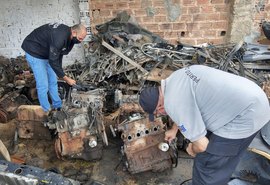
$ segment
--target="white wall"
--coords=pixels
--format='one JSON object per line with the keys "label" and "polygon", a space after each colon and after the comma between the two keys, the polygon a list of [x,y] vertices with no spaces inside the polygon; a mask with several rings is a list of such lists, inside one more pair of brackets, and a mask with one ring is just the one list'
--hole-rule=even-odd
{"label": "white wall", "polygon": [[[24,55],[24,51],[21,49],[21,45],[24,38],[34,29],[44,24],[52,22],[58,22],[66,24],[70,26],[79,23],[79,5],[78,0],[0,0],[0,54],[8,58],[14,58],[21,55]],[[76,60],[83,61],[84,59],[84,53],[82,45],[77,44],[73,49],[68,55],[64,57],[63,64],[64,65],[72,63]]]}

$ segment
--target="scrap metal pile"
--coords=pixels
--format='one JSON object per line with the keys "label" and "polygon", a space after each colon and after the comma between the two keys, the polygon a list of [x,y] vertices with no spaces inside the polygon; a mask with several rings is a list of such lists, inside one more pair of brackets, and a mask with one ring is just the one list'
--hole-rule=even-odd
{"label": "scrap metal pile", "polygon": [[69,94],[67,99],[61,111],[54,111],[49,117],[49,122],[47,122],[47,126],[51,129],[55,129],[57,133],[57,138],[55,142],[55,150],[59,158],[67,157],[68,158],[75,158],[87,160],[93,160],[100,159],[102,155],[103,144],[108,145],[107,135],[106,135],[104,123],[104,115],[102,112],[105,96],[103,89],[92,89],[89,87],[85,89],[74,88],[68,92]]}
{"label": "scrap metal pile", "polygon": [[26,61],[24,58],[10,59],[5,58],[0,55],[0,123],[5,123],[9,121],[14,118],[15,118],[17,109],[21,105],[32,104],[31,100],[36,99],[34,94],[35,88],[35,83],[33,75],[30,72]]}
{"label": "scrap metal pile", "polygon": [[[94,87],[95,91],[101,91],[104,96],[104,108],[98,110],[91,108],[92,112],[88,118],[90,124],[95,119],[97,125],[102,124],[104,120],[92,118],[92,115],[105,115],[107,119],[105,122],[105,126],[110,128],[115,137],[118,132],[123,141],[122,152],[124,163],[128,170],[132,173],[137,173],[142,171],[151,170],[155,171],[160,170],[160,164],[167,164],[162,166],[166,168],[172,167],[175,162],[175,154],[176,148],[170,145],[170,150],[165,152],[157,151],[159,144],[163,142],[163,137],[164,133],[167,128],[167,123],[157,120],[153,123],[148,122],[148,118],[138,106],[138,95],[141,89],[146,86],[155,86],[163,79],[167,77],[175,70],[194,64],[205,65],[245,77],[252,80],[263,88],[269,97],[269,74],[270,66],[267,61],[270,57],[267,51],[267,46],[261,45],[249,44],[242,42],[235,44],[229,44],[198,46],[190,46],[183,44],[171,45],[158,36],[142,28],[135,23],[130,21],[130,17],[124,11],[114,19],[106,23],[95,27],[98,31],[93,40],[90,44],[85,63],[76,63],[66,67],[66,73],[73,78],[83,87],[88,86]],[[83,93],[90,93],[94,90],[88,91],[86,88]],[[72,111],[66,108],[67,112]]]}
{"label": "scrap metal pile", "polygon": [[121,13],[114,19],[104,24],[97,26],[98,33],[90,44],[85,63],[76,63],[67,67],[66,72],[80,82],[94,84],[100,87],[112,87],[115,89],[121,89],[125,91],[130,89],[135,90],[139,90],[144,84],[146,80],[149,81],[159,82],[161,78],[164,78],[174,71],[183,67],[196,64],[206,65],[211,67],[216,68],[249,78],[261,86],[263,82],[268,81],[270,67],[267,61],[270,57],[268,50],[268,46],[257,44],[249,44],[242,42],[235,44],[227,44],[213,45],[209,44],[205,46],[189,46],[181,43],[177,45],[171,45],[158,36],[151,33],[137,25],[130,22],[130,18],[126,13]]}
{"label": "scrap metal pile", "polygon": [[[190,65],[205,65],[248,78],[261,86],[270,98],[269,62],[270,56],[267,46],[243,43],[197,46],[191,46],[183,44],[171,45],[158,36],[138,26],[124,11],[114,19],[104,24],[97,26],[98,33],[94,37],[86,53],[86,63],[75,63],[66,67],[65,72],[69,76],[77,80],[77,86],[71,87],[64,83],[59,82],[59,92],[63,102],[62,110],[51,112],[45,125],[56,135],[55,150],[59,158],[75,158],[87,160],[101,159],[103,146],[108,145],[108,129],[112,132],[113,137],[120,136],[123,142],[121,152],[124,163],[129,172],[136,173],[148,170],[160,171],[177,165],[177,150],[175,142],[169,145],[163,141],[165,131],[171,126],[169,118],[158,118],[153,122],[149,122],[148,117],[142,110],[138,104],[138,94],[143,87],[158,85],[161,79],[168,77],[174,71]],[[17,107],[22,104],[32,104],[28,100],[34,100],[33,85],[33,76],[27,74],[26,69],[10,78],[11,71],[6,67],[11,64],[0,63],[1,79],[0,98],[0,122],[5,122],[12,118]],[[22,68],[13,61],[14,66],[12,72]],[[11,107],[8,111],[5,107]],[[28,137],[27,133],[22,133]],[[18,104],[13,105],[14,101]]]}

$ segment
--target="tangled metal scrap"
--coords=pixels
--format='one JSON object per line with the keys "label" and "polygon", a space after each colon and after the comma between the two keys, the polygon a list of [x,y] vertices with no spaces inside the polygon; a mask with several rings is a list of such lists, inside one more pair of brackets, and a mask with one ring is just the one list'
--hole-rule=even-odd
{"label": "tangled metal scrap", "polygon": [[[83,86],[88,85],[94,86],[96,90],[102,89],[104,93],[104,106],[101,113],[108,116],[102,118],[109,118],[110,129],[115,137],[119,131],[123,142],[122,153],[125,160],[125,165],[131,173],[136,173],[148,170],[158,170],[164,165],[166,169],[172,166],[177,158],[175,154],[176,148],[171,146],[169,151],[162,153],[158,150],[158,145],[163,141],[162,136],[167,128],[167,123],[162,123],[157,120],[153,123],[149,122],[146,115],[140,109],[137,103],[138,99],[138,92],[145,86],[150,86],[157,85],[162,78],[166,78],[174,71],[187,66],[196,64],[205,65],[225,71],[248,78],[260,85],[269,94],[270,90],[268,81],[270,66],[267,61],[270,57],[267,46],[256,44],[250,44],[242,42],[235,44],[228,44],[197,46],[191,46],[183,44],[176,45],[170,45],[164,40],[133,23],[130,23],[130,18],[127,14],[122,13],[112,20],[104,24],[97,26],[98,33],[90,44],[89,51],[85,63],[76,63],[67,67],[66,72],[75,79]],[[159,128],[157,131],[153,128]],[[158,153],[159,157],[155,157]]]}
{"label": "tangled metal scrap", "polygon": [[0,123],[5,123],[14,118],[15,118],[17,109],[20,105],[31,104],[29,99],[34,100],[33,92],[35,88],[33,75],[29,73],[29,68],[27,64],[25,58],[21,57],[14,59],[8,59],[0,56]]}
{"label": "tangled metal scrap", "polygon": [[[148,170],[158,171],[177,165],[177,150],[174,144],[170,145],[168,150],[164,151],[159,148],[163,141],[165,131],[171,125],[169,121],[158,119],[151,123],[137,103],[139,90],[146,86],[156,86],[160,80],[167,77],[174,71],[184,67],[196,64],[205,65],[248,78],[260,85],[270,98],[269,64],[270,54],[267,46],[243,43],[199,46],[191,46],[183,44],[175,45],[168,44],[166,41],[135,24],[130,22],[130,18],[127,14],[123,13],[107,23],[97,26],[98,33],[90,44],[85,63],[74,63],[65,69],[67,74],[77,80],[78,86],[70,88],[65,84],[59,84],[59,91],[63,101],[63,110],[54,112],[49,116],[48,127],[57,133],[57,138],[55,144],[55,149],[59,158],[67,157],[88,160],[101,159],[103,146],[108,144],[106,129],[108,126],[114,136],[120,135],[123,142],[121,150],[125,165],[132,174]],[[9,78],[3,73],[0,82],[5,81]],[[0,99],[0,116],[1,114],[1,102],[7,102]]]}
{"label": "tangled metal scrap", "polygon": [[[266,60],[270,59],[270,55],[268,51],[268,47],[264,45],[249,44],[242,42],[235,44],[208,45],[198,47],[181,44],[175,46],[166,43],[166,41],[153,34],[151,34],[138,26],[134,30],[134,25],[128,22],[124,22],[122,17],[127,15],[120,14],[118,17],[109,22],[97,27],[99,32],[94,41],[90,45],[86,63],[76,63],[66,68],[66,71],[72,76],[81,82],[94,84],[98,86],[113,86],[114,88],[127,89],[131,88],[135,86],[139,89],[144,85],[145,80],[149,80],[149,76],[155,74],[151,81],[159,81],[159,77],[166,71],[168,72],[167,76],[172,72],[183,67],[196,64],[206,65],[215,68],[230,72],[250,79],[260,85],[264,82],[268,80],[270,67]],[[158,71],[157,75],[154,71]]]}

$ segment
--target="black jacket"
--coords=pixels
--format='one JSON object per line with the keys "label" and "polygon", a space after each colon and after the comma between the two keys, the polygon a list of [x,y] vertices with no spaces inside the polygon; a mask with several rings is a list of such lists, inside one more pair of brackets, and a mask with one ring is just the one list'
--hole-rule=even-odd
{"label": "black jacket", "polygon": [[71,38],[71,29],[69,26],[62,24],[54,23],[52,24],[46,24],[36,29],[29,34],[24,40],[22,44],[22,49],[29,54],[34,57],[42,59],[48,59],[50,64],[52,68],[55,72],[57,76],[61,78],[65,76],[62,67],[62,59],[63,55],[67,55],[70,52],[74,45]]}

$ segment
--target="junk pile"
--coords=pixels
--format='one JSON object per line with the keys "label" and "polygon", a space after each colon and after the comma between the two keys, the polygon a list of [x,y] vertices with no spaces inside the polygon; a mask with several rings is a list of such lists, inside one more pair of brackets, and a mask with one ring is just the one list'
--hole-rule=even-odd
{"label": "junk pile", "polygon": [[16,112],[19,106],[22,105],[32,104],[31,100],[36,100],[35,83],[33,75],[31,74],[26,61],[23,57],[21,57],[14,59],[8,59],[0,56],[0,123],[5,123],[16,117]]}
{"label": "junk pile", "polygon": [[[169,44],[163,39],[139,26],[125,11],[112,20],[96,27],[98,33],[90,41],[85,63],[76,62],[65,69],[66,74],[77,80],[77,86],[71,87],[59,81],[59,93],[63,101],[63,106],[61,110],[52,112],[45,124],[52,132],[55,137],[55,150],[59,158],[83,159],[88,161],[100,159],[102,155],[102,148],[108,144],[108,129],[114,137],[120,136],[122,140],[121,155],[127,170],[132,173],[136,173],[149,170],[160,171],[177,165],[177,146],[184,146],[186,141],[182,137],[178,140],[181,144],[173,143],[169,145],[163,141],[165,131],[171,127],[170,120],[166,117],[157,118],[154,122],[149,122],[148,117],[141,109],[138,103],[138,94],[143,87],[159,85],[161,79],[165,78],[178,69],[192,65],[205,65],[245,77],[260,85],[270,98],[269,62],[270,56],[268,49],[265,45],[244,43],[212,45],[208,44],[204,46],[192,46],[181,43],[174,45]],[[14,117],[14,111],[22,104],[31,104],[34,99],[33,76],[25,70],[23,64],[5,60],[0,62],[1,79],[0,100],[0,122],[6,122]],[[20,137],[30,138],[35,136],[33,127],[20,124]],[[21,122],[26,124],[26,119],[21,115]],[[33,115],[28,121],[37,121]],[[44,132],[44,137],[48,137],[48,132]],[[9,110],[3,107],[11,107]],[[23,109],[19,110],[23,113]]]}
{"label": "junk pile", "polygon": [[[270,66],[266,59],[270,59],[270,55],[267,51],[266,46],[258,44],[250,44],[242,42],[235,44],[227,44],[199,46],[191,46],[181,43],[177,45],[171,45],[161,38],[137,25],[131,17],[126,12],[122,12],[114,19],[104,24],[98,25],[96,28],[98,32],[90,43],[85,63],[75,63],[66,67],[66,73],[70,76],[77,80],[79,84],[92,86],[97,91],[101,90],[105,94],[103,110],[97,112],[102,115],[106,115],[105,126],[110,128],[113,135],[120,135],[123,141],[122,152],[124,163],[128,170],[132,173],[137,173],[142,171],[151,170],[156,171],[160,170],[160,164],[166,168],[174,167],[175,155],[175,148],[171,145],[169,150],[163,153],[156,150],[161,142],[163,142],[162,134],[169,128],[167,122],[161,122],[157,120],[153,123],[148,122],[148,116],[140,110],[138,103],[138,95],[140,90],[146,86],[154,86],[159,84],[160,80],[167,77],[175,70],[191,65],[205,65],[245,77],[260,85],[269,95],[269,74]],[[91,118],[92,113],[88,115],[90,123],[96,118]],[[102,125],[101,120],[95,120]],[[92,93],[85,89],[85,93]],[[179,140],[185,142],[184,138]],[[65,92],[70,91],[66,88]],[[134,156],[140,156],[138,159]]]}

